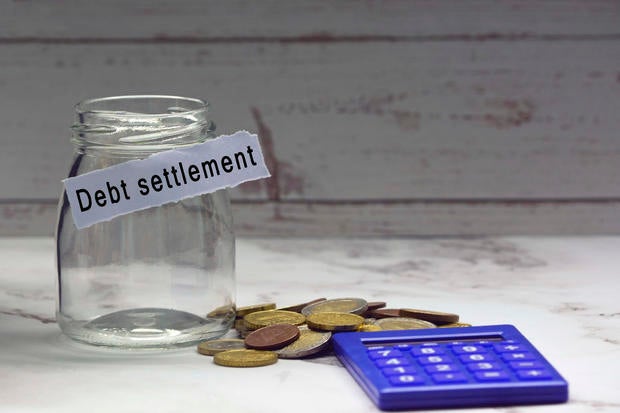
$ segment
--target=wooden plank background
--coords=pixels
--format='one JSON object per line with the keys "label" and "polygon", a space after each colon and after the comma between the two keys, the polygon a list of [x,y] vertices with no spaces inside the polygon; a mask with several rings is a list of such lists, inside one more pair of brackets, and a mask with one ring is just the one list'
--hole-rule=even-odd
{"label": "wooden plank background", "polygon": [[258,132],[273,178],[244,185],[232,191],[236,224],[240,234],[317,235],[431,235],[619,233],[620,223],[620,1],[338,1],[214,1],[52,2],[0,0],[0,235],[52,234],[56,204],[73,150],[68,140],[74,102],[90,97],[139,93],[171,94],[201,97],[212,102],[212,115],[221,134],[244,128]]}

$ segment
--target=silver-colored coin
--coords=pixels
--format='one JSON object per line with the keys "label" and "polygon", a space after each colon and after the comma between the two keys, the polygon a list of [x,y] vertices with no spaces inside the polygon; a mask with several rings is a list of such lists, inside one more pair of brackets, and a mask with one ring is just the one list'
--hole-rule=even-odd
{"label": "silver-colored coin", "polygon": [[341,298],[337,299],[332,299],[319,302],[304,307],[301,311],[303,315],[307,316],[313,313],[324,312],[341,312],[357,314],[362,314],[368,309],[368,305],[366,300],[359,298]]}
{"label": "silver-colored coin", "polygon": [[436,328],[436,325],[427,321],[412,318],[398,317],[392,317],[390,318],[378,319],[374,324],[380,327],[384,330],[402,330],[415,329]]}
{"label": "silver-colored coin", "polygon": [[300,334],[299,338],[295,341],[287,346],[275,351],[277,353],[279,358],[290,359],[302,358],[311,355],[318,353],[327,347],[333,334],[329,332],[320,332],[311,330],[305,326],[299,326]]}
{"label": "silver-colored coin", "polygon": [[245,349],[244,340],[234,339],[217,339],[203,342],[198,345],[197,349],[200,354],[207,355],[214,355],[220,352],[235,349]]}

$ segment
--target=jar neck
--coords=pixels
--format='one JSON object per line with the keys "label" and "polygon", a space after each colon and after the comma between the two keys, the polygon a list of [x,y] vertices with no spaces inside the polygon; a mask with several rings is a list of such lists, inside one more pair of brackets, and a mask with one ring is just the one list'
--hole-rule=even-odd
{"label": "jar neck", "polygon": [[76,121],[72,128],[73,132],[72,141],[79,153],[94,152],[104,152],[111,155],[143,156],[162,151],[193,145],[214,137],[215,124],[208,119],[208,103],[199,99],[169,96],[138,95],[140,96],[123,96],[86,100],[76,105]]}

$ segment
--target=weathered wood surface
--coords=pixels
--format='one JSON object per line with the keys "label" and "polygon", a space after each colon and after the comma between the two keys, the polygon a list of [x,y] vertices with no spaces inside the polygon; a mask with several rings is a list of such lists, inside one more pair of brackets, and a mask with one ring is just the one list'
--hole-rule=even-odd
{"label": "weathered wood surface", "polygon": [[620,229],[620,136],[620,1],[477,1],[355,2],[178,2],[173,9],[162,2],[132,2],[124,8],[114,2],[82,3],[67,1],[53,5],[25,1],[0,3],[0,91],[2,110],[0,114],[0,234],[51,233],[56,200],[73,150],[67,140],[74,102],[87,97],[136,93],[161,93],[203,97],[213,102],[213,116],[221,133],[242,129],[258,131],[273,178],[245,185],[232,191],[240,232],[252,234],[394,234],[617,233]]}

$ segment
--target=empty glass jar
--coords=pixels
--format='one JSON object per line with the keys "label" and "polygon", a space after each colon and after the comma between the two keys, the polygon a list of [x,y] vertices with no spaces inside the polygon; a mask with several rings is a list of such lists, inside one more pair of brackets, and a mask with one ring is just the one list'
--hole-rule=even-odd
{"label": "empty glass jar", "polygon": [[[61,195],[56,235],[58,288],[57,320],[64,333],[75,340],[96,345],[132,348],[163,348],[180,346],[223,335],[234,321],[235,243],[229,199],[226,190],[219,191],[131,213],[81,229],[75,228],[66,194]],[[169,96],[120,96],[83,101],[76,106],[77,117],[72,141],[75,146],[75,152],[69,173],[72,177],[133,159],[141,159],[157,152],[190,146],[214,137],[214,124],[207,118],[207,103],[202,100]]]}

